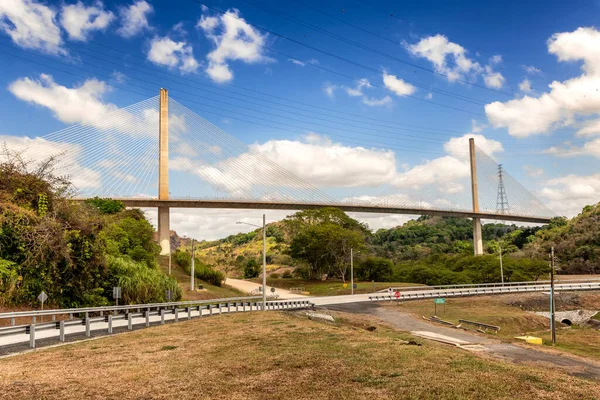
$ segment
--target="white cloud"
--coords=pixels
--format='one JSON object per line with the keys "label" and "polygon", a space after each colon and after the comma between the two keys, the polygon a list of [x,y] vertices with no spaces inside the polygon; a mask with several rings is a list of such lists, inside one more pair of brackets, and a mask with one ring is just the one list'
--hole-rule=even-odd
{"label": "white cloud", "polygon": [[[210,78],[219,83],[231,81],[234,73],[230,70],[229,61],[242,61],[250,64],[254,63],[272,61],[267,57],[263,55],[263,46],[267,38],[241,18],[237,9],[231,9],[221,16],[212,16],[202,15],[197,24],[197,28],[202,29],[207,38],[214,42],[216,48],[207,54],[208,64],[206,71]],[[221,32],[217,32],[217,27],[221,28]]]}
{"label": "white cloud", "polygon": [[364,96],[362,100],[363,104],[364,104],[371,107],[384,106],[388,106],[392,104],[392,99],[390,96],[386,96],[382,98],[378,99],[365,96]]}
{"label": "white cloud", "polygon": [[595,119],[597,120],[592,120],[584,122],[584,127],[580,129],[576,132],[576,136],[591,136],[600,135],[600,119]]}
{"label": "white cloud", "polygon": [[93,78],[87,80],[81,85],[70,88],[56,84],[51,75],[41,74],[38,80],[27,77],[16,80],[9,85],[8,90],[18,98],[24,101],[45,107],[51,110],[59,121],[71,124],[96,120],[102,115],[117,109],[115,105],[102,103],[102,96],[109,91],[110,87],[103,82]]}
{"label": "white cloud", "polygon": [[532,66],[523,65],[522,67],[524,68],[527,74],[531,75],[541,73],[541,72],[540,68],[539,68]]}
{"label": "white cloud", "polygon": [[329,98],[333,98],[335,95],[335,91],[337,88],[337,86],[330,84],[332,83],[326,82],[323,87],[323,91]]}
{"label": "white cloud", "polygon": [[[449,81],[454,81],[458,79],[463,79],[465,75],[473,73],[480,73],[482,69],[479,63],[467,57],[467,53],[466,49],[459,45],[450,41],[443,35],[438,34],[436,35],[423,38],[419,42],[408,47],[409,52],[415,56],[427,59],[434,65],[436,71],[445,75]],[[449,65],[448,60],[453,61],[454,66]]]}
{"label": "white cloud", "polygon": [[0,29],[10,36],[13,42],[19,46],[25,48],[36,49],[46,53],[57,55],[64,55],[67,53],[63,46],[60,29],[55,20],[56,13],[53,9],[34,0],[2,0],[0,3]]}
{"label": "white cloud", "polygon": [[[465,202],[470,173],[469,150],[469,138],[474,138],[477,146],[488,155],[502,152],[503,148],[501,143],[478,134],[468,133],[460,137],[451,138],[443,146],[448,155],[433,159],[408,169],[398,174],[392,185],[401,190],[409,192],[398,193],[395,199],[389,198],[388,203],[415,205],[422,207],[455,208],[468,208],[469,205]],[[428,202],[418,202],[410,197],[411,190],[419,190],[428,185],[431,189],[421,191],[428,192],[427,196],[440,196]],[[458,199],[462,195],[463,199],[462,203]]]}
{"label": "white cloud", "polygon": [[553,146],[543,151],[544,154],[549,154],[554,155],[558,157],[566,157],[583,156],[588,155],[598,157],[600,158],[600,138],[586,142],[583,146],[575,146],[569,142],[565,142],[562,146]]}
{"label": "white cloud", "polygon": [[[444,144],[444,150],[452,156],[456,158],[464,159],[468,159],[469,155],[469,139],[473,138],[477,147],[490,156],[498,153],[502,153],[504,149],[501,143],[495,140],[486,138],[486,137],[480,134],[468,133],[460,137],[453,137]],[[475,122],[473,126],[477,126]]]}
{"label": "white cloud", "polygon": [[555,34],[548,40],[548,51],[557,56],[559,61],[568,61],[583,60],[582,69],[583,73],[578,77],[567,80],[563,82],[554,81],[549,85],[550,91],[538,97],[527,96],[502,103],[497,101],[486,105],[485,110],[489,120],[495,127],[506,127],[510,135],[517,137],[525,137],[536,134],[543,134],[559,127],[573,124],[577,117],[584,117],[600,114],[600,92],[596,90],[600,87],[600,45],[600,32],[593,28],[579,28],[575,31]]}
{"label": "white cloud", "polygon": [[426,95],[426,99],[432,99],[433,97],[432,93],[429,93]]}
{"label": "white cloud", "polygon": [[383,72],[383,82],[385,87],[396,94],[396,95],[401,96],[412,95],[417,89],[412,85],[395,76],[396,75],[387,74],[387,72]]}
{"label": "white cloud", "polygon": [[534,178],[542,176],[544,173],[544,169],[542,168],[536,168],[532,166],[529,165],[525,165],[523,168],[526,174],[530,177],[534,177]]}
{"label": "white cloud", "polygon": [[291,59],[291,58],[287,60],[297,65],[304,67],[306,64],[306,63],[296,59]]}
{"label": "white cloud", "polygon": [[493,71],[493,69],[489,65],[485,67],[485,72],[483,75],[484,82],[487,87],[497,89],[501,89],[505,82],[505,78],[503,77],[501,73]]}
{"label": "white cloud", "polygon": [[363,90],[363,89],[368,88],[372,88],[372,86],[368,79],[364,78],[358,80],[355,87],[354,88],[342,86],[344,87],[342,87],[350,97],[357,97],[362,96],[364,95]]}
{"label": "white cloud", "polygon": [[471,131],[473,133],[479,133],[483,131],[483,129],[487,127],[487,125],[483,124],[479,124],[476,119],[472,119],[471,122],[472,126]]}
{"label": "white cloud", "polygon": [[496,65],[502,62],[502,56],[500,55],[495,55],[491,57],[490,60],[489,59],[491,65]]}
{"label": "white cloud", "polygon": [[105,30],[112,20],[115,18],[112,12],[104,10],[104,4],[100,1],[96,2],[94,6],[87,7],[79,1],[76,4],[62,5],[61,24],[68,34],[70,40],[85,41],[89,40],[90,33],[95,30]]}
{"label": "white cloud", "polygon": [[129,6],[120,8],[119,13],[121,21],[121,26],[116,32],[123,37],[128,38],[132,37],[140,33],[144,30],[149,30],[150,28],[148,21],[148,16],[153,10],[150,4],[143,0],[138,0]]}
{"label": "white cloud", "polygon": [[526,93],[530,93],[532,91],[531,86],[531,82],[526,78],[519,84],[519,88],[522,92]]}
{"label": "white cloud", "polygon": [[151,42],[147,56],[150,61],[156,64],[166,66],[172,69],[177,68],[183,74],[196,72],[199,66],[198,62],[194,58],[192,46],[183,41],[181,42],[176,42],[168,37],[154,37]]}
{"label": "white cloud", "polygon": [[584,176],[572,174],[565,176],[548,180],[540,192],[541,197],[546,198],[548,207],[556,212],[560,215],[564,215],[570,217],[577,215],[585,205],[596,204],[600,198],[600,174],[596,174]]}
{"label": "white cloud", "polygon": [[272,140],[263,144],[251,146],[253,150],[267,157],[279,165],[305,181],[319,187],[342,187],[375,186],[389,182],[396,175],[396,161],[394,153],[388,150],[370,149],[362,147],[349,147],[332,141],[316,134],[310,134],[305,137],[303,141],[277,140]]}
{"label": "white cloud", "polygon": [[[112,89],[106,83],[92,78],[70,88],[57,84],[51,75],[41,74],[38,80],[27,77],[18,79],[8,85],[8,89],[12,94],[21,100],[49,109],[59,121],[69,124],[81,123],[102,130],[114,129],[118,132],[133,136],[152,136],[158,131],[158,110],[150,108],[145,109],[138,113],[133,114],[123,110],[106,118],[105,115],[119,109],[116,105],[103,101],[103,96]],[[177,133],[185,129],[185,122],[175,115],[170,115],[170,127],[176,137]]]}

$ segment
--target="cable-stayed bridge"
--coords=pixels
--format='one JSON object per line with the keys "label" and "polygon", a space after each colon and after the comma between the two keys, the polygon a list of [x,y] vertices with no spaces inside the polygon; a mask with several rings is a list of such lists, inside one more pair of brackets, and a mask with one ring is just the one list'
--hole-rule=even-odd
{"label": "cable-stayed bridge", "polygon": [[[159,238],[163,254],[169,254],[169,208],[228,208],[298,210],[330,206],[353,212],[452,216],[473,218],[475,253],[482,254],[481,219],[542,223],[547,223],[554,214],[495,161],[470,140],[464,149],[455,150],[442,166],[416,167],[392,177],[385,184],[371,189],[372,195],[352,198],[343,188],[323,189],[329,170],[320,167],[320,159],[300,159],[293,171],[281,167],[275,149],[265,145],[248,145],[230,135],[174,100],[169,100],[167,91],[161,88],[160,95],[124,108],[107,112],[102,118],[84,122],[31,141],[26,157],[37,159],[53,154],[60,154],[60,170],[70,175],[76,190],[75,199],[83,199],[96,196],[117,198],[132,207],[157,207]],[[310,182],[298,176],[314,176],[317,183]]]}

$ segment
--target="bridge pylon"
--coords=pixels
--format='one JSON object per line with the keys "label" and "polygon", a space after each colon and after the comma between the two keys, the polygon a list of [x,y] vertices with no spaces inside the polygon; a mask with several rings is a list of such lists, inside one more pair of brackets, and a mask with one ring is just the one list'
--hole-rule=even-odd
{"label": "bridge pylon", "polygon": [[[169,148],[169,143],[168,124],[169,120],[168,107],[168,90],[161,87],[159,99],[159,175],[158,196],[159,200],[169,200],[169,174],[168,170]],[[161,247],[161,255],[167,255],[171,253],[170,244],[170,209],[166,206],[160,206],[158,209],[158,231],[159,243]]]}
{"label": "bridge pylon", "polygon": [[[474,138],[470,138],[469,141],[470,166],[473,212],[480,213],[479,206],[477,177],[476,156]],[[481,219],[476,216],[473,220],[473,235],[474,255],[483,255],[483,249],[481,225]]]}

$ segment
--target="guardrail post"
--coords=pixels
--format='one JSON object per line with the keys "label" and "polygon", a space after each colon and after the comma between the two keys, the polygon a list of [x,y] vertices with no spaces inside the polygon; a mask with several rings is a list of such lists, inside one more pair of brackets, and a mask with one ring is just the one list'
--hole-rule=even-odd
{"label": "guardrail post", "polygon": [[176,306],[173,310],[173,312],[175,316],[175,322],[178,322],[179,320],[179,310]]}
{"label": "guardrail post", "polygon": [[149,317],[150,312],[149,307],[145,312],[145,326],[148,327],[150,326],[150,322]]}
{"label": "guardrail post", "polygon": [[130,312],[127,313],[128,323],[128,330],[132,330],[132,313]]}
{"label": "guardrail post", "polygon": [[211,316],[213,315],[213,311],[212,304],[210,304],[208,305],[209,315]]}
{"label": "guardrail post", "polygon": [[61,342],[65,342],[65,336],[64,321],[62,320],[60,321],[59,322],[59,341]]}
{"label": "guardrail post", "polygon": [[88,313],[86,311],[85,327],[86,325],[86,337],[90,338],[89,337],[91,336],[90,325],[90,320],[87,316]]}
{"label": "guardrail post", "polygon": [[231,313],[231,304],[229,301],[227,304],[227,312],[230,313]]}
{"label": "guardrail post", "polygon": [[52,316],[52,322],[55,322],[56,320],[56,316],[54,313]]}
{"label": "guardrail post", "polygon": [[191,316],[191,307],[186,307],[186,310],[188,315],[188,319],[189,321],[192,317]]}
{"label": "guardrail post", "polygon": [[31,324],[29,327],[30,341],[30,345],[29,343],[30,348],[35,348],[35,324]]}
{"label": "guardrail post", "polygon": [[218,313],[219,315],[222,314],[222,305],[220,302],[218,305]]}
{"label": "guardrail post", "polygon": [[237,302],[234,303],[235,307],[235,311],[238,312],[239,312],[239,303]]}
{"label": "guardrail post", "polygon": [[36,316],[32,316],[32,324],[35,324],[36,322]]}
{"label": "guardrail post", "polygon": [[13,316],[11,319],[11,326],[15,326],[15,319]]}
{"label": "guardrail post", "polygon": [[69,313],[69,320],[73,320],[73,313]]}
{"label": "guardrail post", "polygon": [[112,315],[108,315],[108,333],[109,335],[113,333],[113,332]]}
{"label": "guardrail post", "polygon": [[164,311],[166,310],[162,309],[160,311],[161,322],[159,323],[162,325],[164,325],[165,321],[164,315]]}

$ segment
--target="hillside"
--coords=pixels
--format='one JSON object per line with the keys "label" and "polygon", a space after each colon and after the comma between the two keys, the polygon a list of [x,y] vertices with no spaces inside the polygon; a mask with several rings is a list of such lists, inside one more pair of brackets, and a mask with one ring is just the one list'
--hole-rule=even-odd
{"label": "hillside", "polygon": [[551,248],[554,247],[557,260],[557,265],[561,272],[567,274],[600,274],[600,203],[584,207],[581,213],[570,220],[563,218],[555,218],[550,225],[536,232],[534,239],[524,249],[522,254],[529,257],[548,258]]}
{"label": "hillside", "polygon": [[[421,217],[391,229],[381,229],[373,234],[367,227],[338,210],[332,208],[299,212],[283,220],[267,225],[267,270],[271,277],[285,275],[290,278],[292,270],[296,278],[318,278],[325,272],[328,276],[343,280],[348,278],[349,250],[354,248],[355,275],[357,279],[432,284],[473,283],[500,280],[497,255],[500,245],[505,256],[505,276],[507,280],[536,279],[544,273],[547,263],[537,256],[528,257],[522,252],[526,244],[535,240],[535,233],[541,229],[493,223],[484,225],[482,229],[488,256],[473,258],[471,220],[447,217]],[[196,257],[201,263],[215,268],[232,277],[254,277],[258,275],[262,261],[262,237],[260,228],[248,233],[241,233],[213,241],[201,241],[196,243]],[[172,242],[181,242],[180,250],[190,252],[190,243],[182,242],[181,238],[172,237]]]}

